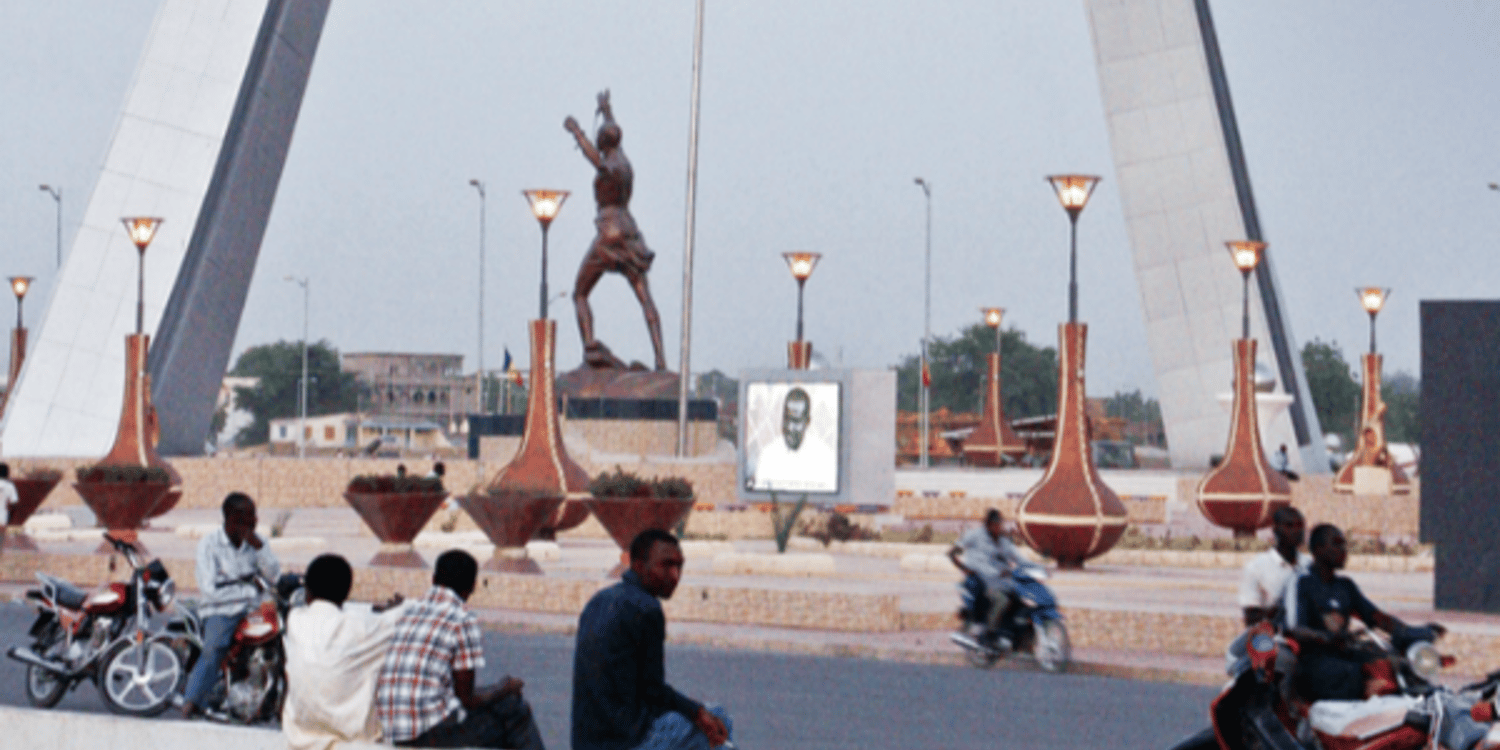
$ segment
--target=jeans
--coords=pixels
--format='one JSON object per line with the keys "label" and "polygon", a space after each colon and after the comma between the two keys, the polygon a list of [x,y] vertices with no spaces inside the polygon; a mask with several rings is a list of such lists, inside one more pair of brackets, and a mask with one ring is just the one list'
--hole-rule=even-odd
{"label": "jeans", "polygon": [[[667,711],[653,721],[643,742],[635,750],[710,750],[707,738],[690,719],[674,711]],[[706,706],[709,712],[721,720],[728,731],[729,740],[726,745],[733,746],[733,730],[732,721],[725,709],[719,706]]]}
{"label": "jeans", "polygon": [[514,750],[545,750],[529,704],[516,694],[512,693],[497,700],[468,711],[464,719],[459,721],[455,714],[413,739],[394,744],[406,747],[452,748],[504,748]]}
{"label": "jeans", "polygon": [[218,677],[220,667],[231,644],[234,633],[243,615],[232,615],[228,616],[209,616],[202,619],[202,631],[203,651],[199,656],[187,681],[184,693],[184,700],[199,708],[203,708],[203,701],[213,687]]}

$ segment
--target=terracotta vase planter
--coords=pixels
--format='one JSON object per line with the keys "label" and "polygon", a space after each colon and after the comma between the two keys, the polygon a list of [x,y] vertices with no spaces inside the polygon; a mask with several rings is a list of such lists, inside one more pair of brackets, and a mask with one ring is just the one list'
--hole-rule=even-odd
{"label": "terracotta vase planter", "polygon": [[1251,537],[1259,529],[1271,525],[1273,512],[1291,503],[1289,482],[1281,473],[1273,469],[1266,460],[1259,434],[1253,377],[1256,343],[1254,339],[1237,339],[1234,343],[1234,402],[1229,439],[1224,458],[1219,465],[1206,474],[1197,487],[1198,505],[1205,518],[1217,525],[1232,529],[1236,537]]}
{"label": "terracotta vase planter", "polygon": [[1057,560],[1059,567],[1082,568],[1084,560],[1106,553],[1123,535],[1127,521],[1127,511],[1117,495],[1102,481],[1093,462],[1089,434],[1090,429],[1085,415],[1084,362],[1087,327],[1079,322],[1059,326],[1058,412],[1053,453],[1044,477],[1027,492],[1018,509],[1018,526],[1026,542],[1038,552]]}
{"label": "terracotta vase planter", "polygon": [[540,527],[537,533],[537,538],[548,539],[554,539],[558,532],[575,528],[580,525],[588,518],[589,510],[583,500],[567,500],[561,504],[552,517]]}
{"label": "terracotta vase planter", "polygon": [[495,546],[494,556],[485,564],[486,569],[513,573],[538,574],[542,572],[536,562],[525,555],[525,546],[549,520],[555,516],[563,502],[561,497],[536,496],[512,492],[501,491],[457,498],[458,502]]}
{"label": "terracotta vase planter", "polygon": [[19,551],[34,551],[38,549],[34,540],[22,532],[22,526],[40,506],[48,495],[60,481],[62,476],[61,472],[52,472],[34,472],[27,476],[10,480],[16,487],[19,498],[18,502],[8,507],[7,524],[0,548]]}
{"label": "terracotta vase planter", "polygon": [[[91,477],[80,471],[79,481],[72,485],[96,516],[99,524],[105,527],[112,536],[136,544],[138,548],[145,549],[139,541],[137,532],[150,512],[170,490],[170,481],[165,479],[137,481],[109,481]],[[114,550],[106,541],[95,551],[101,554],[112,554]]]}
{"label": "terracotta vase planter", "polygon": [[629,563],[629,547],[636,536],[647,529],[657,529],[670,532],[690,514],[695,502],[694,498],[648,498],[632,497],[626,498],[609,497],[588,499],[585,503],[621,550],[621,562],[609,575],[618,575]]}
{"label": "terracotta vase planter", "polygon": [[1338,470],[1333,482],[1333,490],[1338,493],[1351,494],[1355,491],[1354,471],[1361,466],[1384,470],[1390,474],[1389,490],[1391,495],[1410,495],[1411,483],[1404,470],[1391,459],[1385,435],[1384,418],[1387,408],[1381,395],[1381,375],[1383,356],[1375,353],[1362,354],[1362,390],[1361,413],[1355,449],[1349,460]]}
{"label": "terracotta vase planter", "polygon": [[344,493],[345,499],[382,543],[381,549],[371,561],[370,565],[382,565],[398,567],[425,567],[426,563],[413,549],[412,542],[446,499],[448,493],[442,489],[421,491],[403,490],[380,491],[373,487],[361,487],[360,480],[355,480]]}
{"label": "terracotta vase planter", "polygon": [[551,521],[553,531],[581,523],[586,514],[580,515],[577,510],[557,512],[565,501],[579,501],[588,497],[589,476],[568,454],[562,440],[556,400],[555,353],[556,322],[551,320],[531,320],[529,324],[532,387],[528,395],[527,416],[523,436],[515,457],[480,491],[460,499],[460,503],[496,546],[496,555],[485,568],[510,572],[540,573],[540,568],[523,554],[524,544]]}

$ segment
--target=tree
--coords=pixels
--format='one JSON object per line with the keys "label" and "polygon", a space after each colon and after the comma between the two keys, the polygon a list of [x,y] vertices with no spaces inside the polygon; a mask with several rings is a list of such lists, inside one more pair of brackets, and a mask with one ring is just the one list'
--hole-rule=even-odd
{"label": "tree", "polygon": [[1120,418],[1126,422],[1126,438],[1135,444],[1165,445],[1164,431],[1159,402],[1154,398],[1145,398],[1138,389],[1130,392],[1118,391],[1104,401],[1105,416]]}
{"label": "tree", "polygon": [[1388,407],[1385,417],[1386,438],[1388,442],[1405,443],[1417,443],[1420,439],[1420,383],[1417,378],[1404,371],[1398,371],[1382,381],[1382,398]]}
{"label": "tree", "polygon": [[[995,332],[981,322],[964,329],[954,338],[935,337],[929,346],[931,381],[931,411],[946,407],[952,411],[979,412],[983,407],[983,379],[987,373],[987,355],[994,351]],[[1049,414],[1056,410],[1057,372],[1057,353],[1053,347],[1038,348],[1027,341],[1024,333],[1013,328],[1002,332],[1001,396],[1006,417],[1010,419]],[[920,410],[920,355],[906,356],[897,368],[898,408],[905,411]]]}
{"label": "tree", "polygon": [[[235,388],[235,406],[253,415],[253,422],[236,434],[235,443],[241,446],[265,443],[269,441],[269,423],[271,419],[297,416],[299,412],[298,385],[302,370],[302,342],[280,341],[252,347],[241,354],[229,374],[239,376],[250,376],[260,378],[256,386]],[[308,347],[308,373],[307,412],[309,416],[354,411],[358,405],[358,387],[355,374],[341,371],[339,352],[325,340]]]}
{"label": "tree", "polygon": [[1337,343],[1316,339],[1304,345],[1301,355],[1310,393],[1323,432],[1339,434],[1346,448],[1352,448],[1354,432],[1359,413],[1361,388]]}

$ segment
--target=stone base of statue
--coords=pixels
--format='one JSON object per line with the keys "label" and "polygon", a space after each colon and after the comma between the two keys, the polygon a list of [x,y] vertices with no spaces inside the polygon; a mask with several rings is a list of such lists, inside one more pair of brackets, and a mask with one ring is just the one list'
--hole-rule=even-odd
{"label": "stone base of statue", "polygon": [[1089,427],[1085,413],[1084,360],[1087,324],[1069,323],[1059,327],[1058,412],[1053,450],[1048,467],[1040,482],[1029,490],[1019,506],[1017,524],[1026,542],[1034,549],[1058,562],[1060,568],[1082,568],[1084,560],[1108,552],[1125,532],[1127,512],[1119,497],[1100,479],[1092,458]]}
{"label": "stone base of statue", "polygon": [[679,379],[677,373],[635,369],[594,369],[583,367],[560,375],[557,379],[557,393],[569,399],[620,399],[643,400],[669,400],[674,402],[678,399]]}
{"label": "stone base of statue", "polygon": [[1201,512],[1211,523],[1232,529],[1236,537],[1251,537],[1259,529],[1270,525],[1274,511],[1291,504],[1291,487],[1285,476],[1271,467],[1265,457],[1260,437],[1254,377],[1256,341],[1252,339],[1239,339],[1234,342],[1234,401],[1228,445],[1222,461],[1204,476],[1197,488],[1197,501]]}

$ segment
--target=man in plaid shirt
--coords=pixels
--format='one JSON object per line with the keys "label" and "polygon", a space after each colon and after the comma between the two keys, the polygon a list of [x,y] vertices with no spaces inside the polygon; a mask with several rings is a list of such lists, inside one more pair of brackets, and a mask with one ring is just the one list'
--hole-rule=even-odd
{"label": "man in plaid shirt", "polygon": [[521,698],[522,682],[507,675],[499,686],[475,688],[475,672],[485,665],[478,619],[463,606],[474,589],[478,567],[474,558],[462,550],[451,550],[437,558],[432,587],[421,599],[410,602],[395,629],[395,634],[377,680],[375,706],[387,740],[399,746],[451,748],[474,747],[545,750],[528,703]]}

